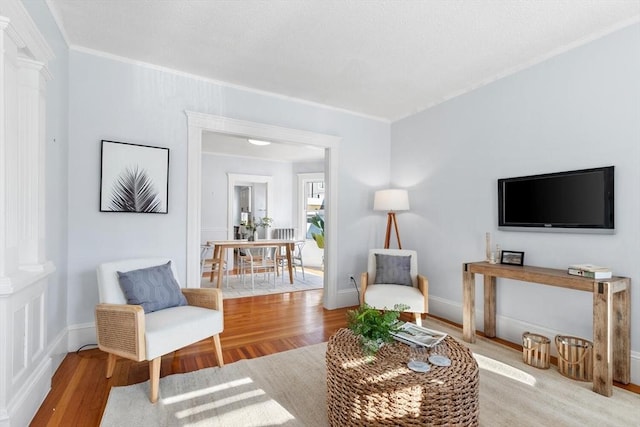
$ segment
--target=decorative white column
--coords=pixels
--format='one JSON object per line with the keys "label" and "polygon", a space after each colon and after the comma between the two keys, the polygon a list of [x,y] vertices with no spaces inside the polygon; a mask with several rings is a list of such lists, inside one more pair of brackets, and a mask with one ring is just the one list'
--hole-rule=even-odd
{"label": "decorative white column", "polygon": [[51,357],[47,352],[47,305],[46,296],[48,277],[54,270],[54,266],[46,260],[45,247],[45,120],[46,81],[51,77],[45,65],[53,58],[53,53],[19,0],[0,0],[0,44],[0,426],[28,425],[50,388],[52,373]]}
{"label": "decorative white column", "polygon": [[43,63],[25,58],[18,58],[19,75],[18,98],[18,178],[20,203],[18,207],[18,215],[19,269],[29,271],[42,271],[45,263],[45,158],[45,126],[46,122],[45,105],[45,95],[46,79],[51,78]]}

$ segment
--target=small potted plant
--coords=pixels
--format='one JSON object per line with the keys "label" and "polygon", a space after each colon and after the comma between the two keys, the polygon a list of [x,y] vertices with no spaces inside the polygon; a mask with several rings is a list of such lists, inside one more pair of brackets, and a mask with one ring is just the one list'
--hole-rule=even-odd
{"label": "small potted plant", "polygon": [[397,321],[401,312],[409,307],[401,304],[395,304],[393,310],[379,310],[369,306],[366,303],[354,310],[347,311],[348,323],[349,329],[355,334],[360,336],[363,352],[368,356],[373,356],[386,343],[393,341],[393,337],[390,333],[399,331],[401,324]]}
{"label": "small potted plant", "polygon": [[311,224],[318,228],[321,231],[318,233],[313,233],[311,234],[319,249],[324,249],[324,220],[317,212],[310,220]]}
{"label": "small potted plant", "polygon": [[244,224],[242,224],[247,235],[247,240],[250,241],[254,241],[256,237],[257,225],[254,218],[253,222],[250,218],[250,220]]}
{"label": "small potted plant", "polygon": [[269,217],[262,217],[257,225],[259,227],[264,229],[265,238],[268,239],[270,238],[269,233],[269,228],[272,226],[273,222],[273,218]]}

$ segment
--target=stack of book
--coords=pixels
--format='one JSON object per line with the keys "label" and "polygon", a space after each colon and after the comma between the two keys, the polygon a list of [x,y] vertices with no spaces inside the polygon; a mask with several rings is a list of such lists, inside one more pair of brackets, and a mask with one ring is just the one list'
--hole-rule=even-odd
{"label": "stack of book", "polygon": [[603,279],[612,277],[612,272],[609,268],[603,267],[598,266],[590,264],[577,264],[568,266],[568,274],[573,275],[585,277],[593,279]]}
{"label": "stack of book", "polygon": [[431,347],[441,342],[447,335],[446,333],[422,327],[412,323],[404,323],[399,331],[390,333],[395,340],[399,341],[412,346]]}

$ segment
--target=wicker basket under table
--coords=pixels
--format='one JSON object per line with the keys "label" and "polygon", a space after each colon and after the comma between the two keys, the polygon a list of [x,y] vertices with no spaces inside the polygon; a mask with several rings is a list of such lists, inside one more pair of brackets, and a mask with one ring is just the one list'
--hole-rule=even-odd
{"label": "wicker basket under table", "polygon": [[359,338],[347,329],[340,329],[329,340],[326,354],[327,376],[327,406],[329,423],[333,426],[372,426],[377,425],[400,426],[426,426],[457,425],[478,426],[479,402],[479,368],[469,349],[449,336],[431,352],[447,356],[451,361],[451,367],[432,366],[428,373],[413,372],[407,368],[407,363],[417,350],[400,343],[385,344],[373,358],[373,362],[368,362],[361,349]]}

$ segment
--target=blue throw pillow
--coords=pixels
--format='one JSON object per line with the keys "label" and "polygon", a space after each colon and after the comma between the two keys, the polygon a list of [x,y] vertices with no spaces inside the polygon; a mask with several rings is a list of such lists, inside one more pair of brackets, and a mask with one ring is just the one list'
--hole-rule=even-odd
{"label": "blue throw pillow", "polygon": [[125,272],[117,272],[120,285],[125,295],[128,304],[139,305],[143,307],[145,313],[148,313],[171,307],[187,305],[187,301],[180,289],[179,285],[175,279],[171,267],[171,260],[167,264],[156,266]]}
{"label": "blue throw pillow", "polygon": [[376,260],[376,271],[374,284],[395,284],[400,285],[413,286],[410,273],[411,267],[411,255],[403,256],[397,255],[375,254]]}

